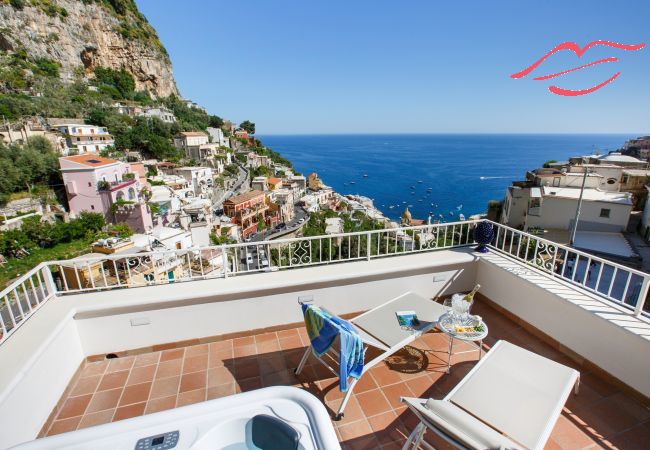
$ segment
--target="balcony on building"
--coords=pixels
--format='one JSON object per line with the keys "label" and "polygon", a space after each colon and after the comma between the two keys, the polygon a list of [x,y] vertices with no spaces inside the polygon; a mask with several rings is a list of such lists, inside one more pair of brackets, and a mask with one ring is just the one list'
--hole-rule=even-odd
{"label": "balcony on building", "polygon": [[[481,315],[490,330],[482,345],[487,352],[501,338],[581,371],[580,394],[569,397],[546,448],[645,448],[650,438],[650,318],[646,310],[649,274],[497,224],[488,254],[476,252],[473,237],[474,221],[463,222],[228,245],[163,252],[100,254],[92,258],[42,263],[0,293],[2,328],[0,340],[0,447],[30,440],[276,385],[298,386],[316,396],[333,415],[342,397],[337,380],[311,358],[299,377],[292,372],[309,343],[302,319],[298,298],[308,298],[338,315],[350,317],[409,291],[439,302],[454,293],[468,291],[477,283],[482,285],[471,313]],[[443,398],[477,363],[477,351],[452,355],[450,373],[446,372],[448,341],[444,334],[434,330],[370,371],[357,386],[342,420],[332,422],[343,448],[401,448],[417,420],[399,401],[400,396]],[[149,281],[139,274],[140,267],[170,263],[172,256],[177,266],[174,278],[159,276]],[[435,448],[449,448],[429,432],[425,437]],[[84,276],[84,283],[68,282]]]}

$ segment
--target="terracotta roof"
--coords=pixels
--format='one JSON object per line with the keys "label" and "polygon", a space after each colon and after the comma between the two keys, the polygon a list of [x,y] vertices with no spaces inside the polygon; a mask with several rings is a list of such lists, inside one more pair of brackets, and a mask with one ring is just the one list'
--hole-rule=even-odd
{"label": "terracotta roof", "polygon": [[268,179],[268,183],[275,184],[276,184],[282,181],[280,178],[273,177],[269,177]]}
{"label": "terracotta roof", "polygon": [[92,167],[98,167],[113,164],[119,161],[91,154],[87,154],[85,155],[77,155],[60,158],[69,161],[70,161]]}
{"label": "terracotta roof", "polygon": [[259,196],[264,196],[264,192],[257,190],[251,190],[251,191],[238,195],[227,200],[225,201],[235,204],[242,203],[250,200]]}

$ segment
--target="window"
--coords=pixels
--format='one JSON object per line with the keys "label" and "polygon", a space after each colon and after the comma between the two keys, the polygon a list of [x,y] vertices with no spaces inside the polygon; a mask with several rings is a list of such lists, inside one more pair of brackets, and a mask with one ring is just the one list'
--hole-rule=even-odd
{"label": "window", "polygon": [[561,182],[561,177],[554,177],[553,180],[553,184],[552,182],[553,187],[559,187]]}
{"label": "window", "polygon": [[92,186],[91,182],[88,182],[88,187],[91,187]]}
{"label": "window", "polygon": [[95,206],[93,205],[91,205],[91,210],[95,210]]}
{"label": "window", "polygon": [[178,250],[182,249],[182,245],[181,242],[177,242],[176,245],[176,249],[180,249]]}
{"label": "window", "polygon": [[602,208],[600,211],[600,217],[603,218],[610,218],[610,214],[611,210],[606,208]]}
{"label": "window", "polygon": [[629,181],[629,175],[625,174],[622,177],[622,181],[621,179],[622,184],[627,184]]}

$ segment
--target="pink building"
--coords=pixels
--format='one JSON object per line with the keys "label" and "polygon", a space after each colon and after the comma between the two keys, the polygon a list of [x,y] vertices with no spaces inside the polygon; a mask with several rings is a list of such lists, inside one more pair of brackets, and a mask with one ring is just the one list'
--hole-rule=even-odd
{"label": "pink building", "polygon": [[126,222],[136,231],[141,233],[150,231],[154,228],[151,215],[141,192],[143,186],[138,175],[131,170],[130,165],[119,161],[90,154],[59,158],[61,170],[71,213],[75,217],[83,211],[100,212],[106,217],[107,222],[111,223]]}

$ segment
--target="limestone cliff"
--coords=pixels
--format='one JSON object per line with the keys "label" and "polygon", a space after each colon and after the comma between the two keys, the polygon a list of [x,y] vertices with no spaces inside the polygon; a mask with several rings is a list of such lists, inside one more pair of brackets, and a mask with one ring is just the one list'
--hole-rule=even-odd
{"label": "limestone cliff", "polygon": [[116,69],[124,68],[134,76],[137,90],[147,90],[156,97],[163,97],[178,93],[168,55],[159,40],[155,31],[138,10],[133,0],[0,0],[0,50],[24,49],[32,58],[44,57],[59,62],[62,80],[72,80],[81,75],[91,78],[95,67],[100,66]]}

